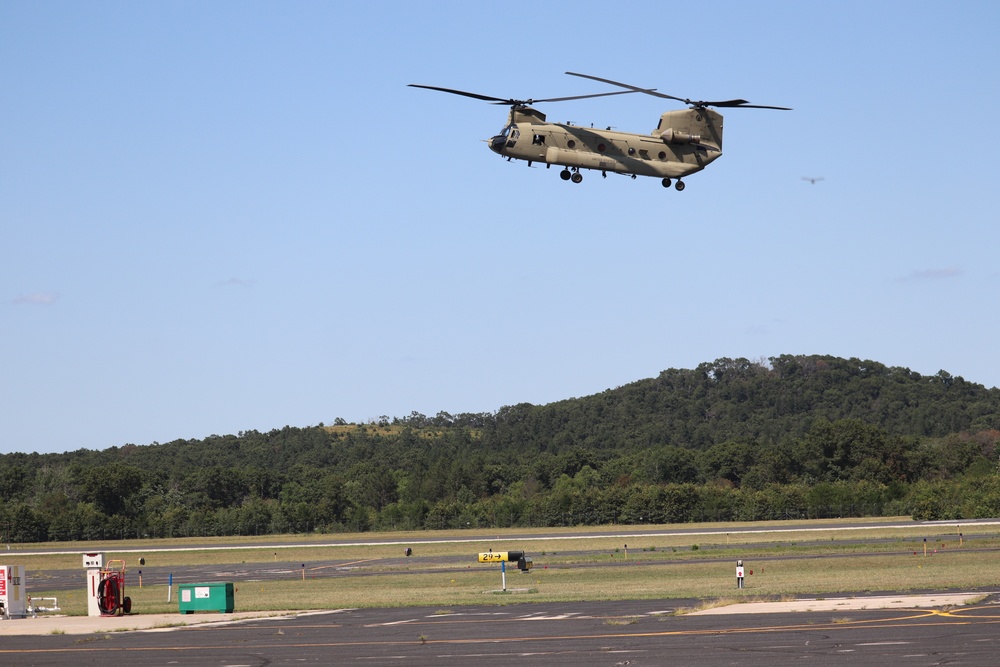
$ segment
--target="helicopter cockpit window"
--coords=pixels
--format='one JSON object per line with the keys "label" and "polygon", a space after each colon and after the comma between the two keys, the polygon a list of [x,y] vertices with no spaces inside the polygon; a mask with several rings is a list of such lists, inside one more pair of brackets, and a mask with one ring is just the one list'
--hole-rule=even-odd
{"label": "helicopter cockpit window", "polygon": [[516,146],[516,142],[520,135],[519,131],[516,126],[512,125],[509,132],[508,137],[506,144],[507,148],[512,148]]}
{"label": "helicopter cockpit window", "polygon": [[535,145],[545,145],[545,136],[540,134],[534,134],[532,144]]}

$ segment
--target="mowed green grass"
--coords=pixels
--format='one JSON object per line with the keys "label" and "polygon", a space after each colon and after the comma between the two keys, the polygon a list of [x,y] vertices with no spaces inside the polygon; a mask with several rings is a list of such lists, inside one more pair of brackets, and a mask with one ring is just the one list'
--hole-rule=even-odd
{"label": "mowed green grass", "polygon": [[[268,565],[282,572],[277,580],[234,580],[237,611],[329,609],[367,607],[433,606],[598,600],[693,598],[697,599],[808,595],[819,596],[850,592],[989,588],[998,584],[994,566],[1000,546],[1000,526],[920,526],[888,528],[873,520],[869,529],[841,531],[824,528],[831,522],[812,522],[813,530],[788,532],[781,523],[616,527],[617,536],[574,539],[536,538],[532,535],[573,534],[611,530],[607,527],[538,531],[491,532],[479,531],[284,537],[281,543],[307,545],[250,549],[225,549],[236,540],[197,540],[197,544],[224,547],[218,550],[157,551],[184,547],[194,541],[177,540],[142,543],[147,566],[162,569],[191,565],[216,565],[239,570],[242,564]],[[125,558],[129,564],[126,582],[134,613],[168,613],[177,611],[177,580],[169,604],[166,585],[158,580],[138,588],[138,553],[120,553],[114,549],[136,549],[140,544],[133,541],[80,546],[80,551],[104,551],[106,558]],[[17,557],[11,552],[8,562],[26,565],[29,580],[51,569],[81,569],[80,590],[35,592],[35,596],[58,596],[63,613],[86,614],[80,554]],[[499,565],[477,563],[477,553],[488,550],[523,550],[534,559],[534,569],[521,574],[511,562],[506,568],[506,591],[502,591]],[[716,534],[653,536],[640,535],[651,529],[693,529]],[[747,573],[743,590],[736,589],[735,560],[742,559]],[[389,541],[397,544],[321,546],[346,540]],[[403,557],[404,544],[413,539],[443,541],[413,544],[414,558]],[[750,525],[773,527],[773,532],[739,533]]]}

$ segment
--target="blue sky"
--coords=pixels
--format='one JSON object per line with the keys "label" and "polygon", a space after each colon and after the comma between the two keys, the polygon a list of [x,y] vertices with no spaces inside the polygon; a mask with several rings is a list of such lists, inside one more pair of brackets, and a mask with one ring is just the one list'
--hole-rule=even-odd
{"label": "blue sky", "polygon": [[[590,394],[716,358],[822,354],[868,359],[930,375],[942,370],[989,387],[1000,386],[1000,263],[996,200],[1000,105],[1000,5],[993,2],[766,2],[670,3],[542,2],[524,6],[458,2],[0,2],[0,448],[0,452],[72,451],[257,430],[423,413],[489,412],[524,401],[539,404]],[[725,154],[678,193],[650,180],[587,172],[581,185],[560,181],[557,171],[504,161],[482,142],[503,127],[507,109],[476,100],[406,87],[410,83],[451,87],[497,97],[540,98],[607,92],[602,84],[564,75],[570,69],[696,99],[745,99],[795,111],[727,110]],[[551,119],[649,133],[663,111],[681,107],[650,96],[630,95],[540,105]]]}

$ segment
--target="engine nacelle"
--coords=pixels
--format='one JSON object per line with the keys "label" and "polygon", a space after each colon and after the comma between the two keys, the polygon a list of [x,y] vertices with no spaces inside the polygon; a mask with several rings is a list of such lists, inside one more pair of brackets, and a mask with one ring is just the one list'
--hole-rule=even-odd
{"label": "engine nacelle", "polygon": [[668,128],[660,133],[660,137],[663,142],[669,144],[697,144],[701,142],[701,136],[678,131],[671,128]]}

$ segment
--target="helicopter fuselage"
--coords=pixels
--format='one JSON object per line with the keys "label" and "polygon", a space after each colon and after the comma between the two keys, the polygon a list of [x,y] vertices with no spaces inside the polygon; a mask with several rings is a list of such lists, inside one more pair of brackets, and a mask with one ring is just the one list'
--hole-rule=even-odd
{"label": "helicopter fuselage", "polygon": [[659,126],[648,135],[559,123],[546,122],[544,114],[531,107],[512,108],[504,131],[489,140],[490,149],[506,158],[560,165],[574,170],[587,169],[626,174],[678,179],[701,170],[721,155],[722,131],[722,115],[708,109],[690,109],[666,112],[662,116]]}
{"label": "helicopter fuselage", "polygon": [[[583,179],[580,169],[599,170],[604,177],[609,172],[640,176],[660,177],[663,187],[673,186],[679,191],[686,189],[682,177],[702,170],[722,155],[723,116],[709,107],[792,110],[786,107],[752,104],[743,99],[696,101],[659,92],[654,88],[645,88],[585,74],[566,72],[570,75],[601,82],[624,89],[620,91],[539,99],[500,98],[456,89],[416,84],[412,86],[510,106],[507,123],[502,131],[488,140],[489,149],[510,160],[526,160],[530,167],[534,161],[565,166],[559,177],[579,184]],[[577,125],[546,122],[546,116],[530,105],[545,102],[557,102],[638,93],[685,103],[688,109],[664,112],[657,128],[647,135]]]}

